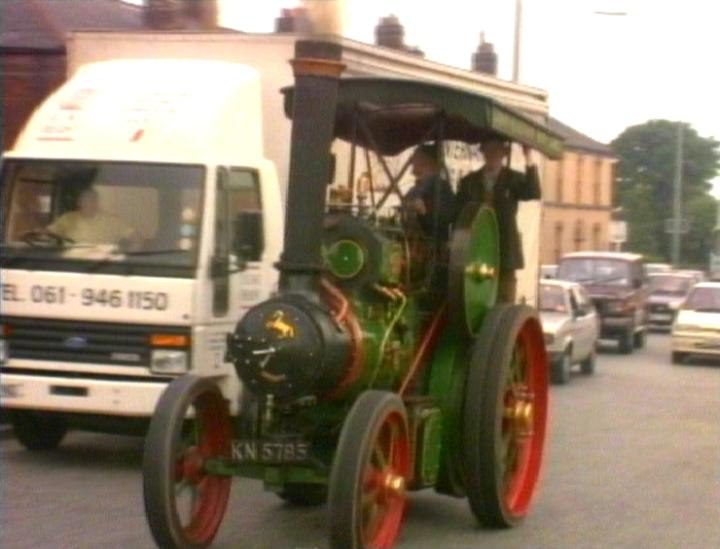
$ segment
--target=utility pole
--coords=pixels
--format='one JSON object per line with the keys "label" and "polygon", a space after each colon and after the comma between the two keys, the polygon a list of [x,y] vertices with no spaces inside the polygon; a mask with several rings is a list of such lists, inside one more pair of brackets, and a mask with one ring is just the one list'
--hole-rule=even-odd
{"label": "utility pole", "polygon": [[520,60],[521,38],[522,16],[522,0],[516,0],[515,21],[514,41],[513,64],[513,76],[512,78],[513,82],[519,82]]}
{"label": "utility pole", "polygon": [[682,122],[677,122],[677,130],[673,192],[673,215],[672,248],[672,263],[675,268],[679,268],[680,258],[680,247],[681,225],[682,209],[681,205],[682,195],[682,176],[683,154],[683,140],[684,136]]}

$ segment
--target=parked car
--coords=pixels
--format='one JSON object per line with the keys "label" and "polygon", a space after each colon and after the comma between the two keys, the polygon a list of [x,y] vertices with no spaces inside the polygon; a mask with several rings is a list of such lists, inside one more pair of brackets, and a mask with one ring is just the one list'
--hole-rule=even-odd
{"label": "parked car", "polygon": [[689,355],[696,355],[720,357],[720,282],[705,282],[696,285],[691,291],[679,310],[672,328],[672,362],[676,364],[682,363]]}
{"label": "parked car", "polygon": [[649,292],[645,280],[642,255],[619,252],[575,252],[562,257],[558,269],[558,279],[577,282],[583,285],[589,294],[596,308],[601,324],[600,339],[613,339],[617,341],[620,352],[628,354],[635,348],[642,348],[645,344],[647,329],[647,318],[646,303]]}
{"label": "parked car", "polygon": [[556,280],[543,280],[540,285],[540,315],[547,348],[551,361],[551,382],[564,385],[569,379],[572,366],[580,363],[581,372],[588,375],[594,373],[596,344],[599,333],[598,318],[594,307],[585,289],[578,283]]}
{"label": "parked car", "polygon": [[647,306],[649,326],[654,329],[670,329],[675,318],[676,313],[692,288],[699,280],[695,274],[678,271],[666,273],[657,273],[648,277],[649,295]]}
{"label": "parked car", "polygon": [[541,265],[541,269],[540,273],[542,279],[552,279],[556,278],[557,271],[558,267],[556,264],[545,264]]}
{"label": "parked car", "polygon": [[644,263],[644,271],[646,278],[654,274],[671,272],[673,270],[673,266],[667,263]]}

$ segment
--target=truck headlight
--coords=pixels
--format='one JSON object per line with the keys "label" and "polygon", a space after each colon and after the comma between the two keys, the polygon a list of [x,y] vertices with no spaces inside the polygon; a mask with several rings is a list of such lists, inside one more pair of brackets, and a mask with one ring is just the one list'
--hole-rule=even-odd
{"label": "truck headlight", "polygon": [[188,355],[187,351],[162,349],[152,350],[151,359],[151,372],[159,374],[182,374],[188,372]]}
{"label": "truck headlight", "polygon": [[544,339],[546,344],[550,344],[554,343],[555,339],[555,335],[551,333],[544,333]]}

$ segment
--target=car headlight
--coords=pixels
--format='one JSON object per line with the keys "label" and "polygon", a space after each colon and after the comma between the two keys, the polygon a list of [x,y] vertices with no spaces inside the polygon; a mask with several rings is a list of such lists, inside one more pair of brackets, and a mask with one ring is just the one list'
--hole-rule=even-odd
{"label": "car headlight", "polygon": [[181,350],[176,350],[158,349],[152,351],[151,358],[151,372],[159,374],[182,374],[188,371],[188,355],[187,351]]}
{"label": "car headlight", "polygon": [[544,333],[544,339],[546,344],[550,344],[554,343],[555,339],[555,334],[551,333]]}

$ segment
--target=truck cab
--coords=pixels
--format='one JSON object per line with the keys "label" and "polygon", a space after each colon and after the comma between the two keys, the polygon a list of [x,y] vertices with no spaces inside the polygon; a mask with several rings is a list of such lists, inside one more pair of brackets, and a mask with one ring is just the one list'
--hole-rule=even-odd
{"label": "truck cab", "polygon": [[2,166],[2,308],[0,348],[2,361],[2,404],[20,440],[27,448],[42,449],[58,444],[68,427],[76,426],[109,431],[121,426],[142,426],[150,418],[161,393],[172,379],[188,372],[215,378],[226,396],[236,403],[240,385],[232,367],[225,359],[225,336],[249,307],[270,297],[278,281],[274,265],[279,255],[283,231],[282,209],[275,167],[263,154],[259,75],[251,68],[237,64],[211,61],[134,61],[101,62],[83,67],[36,111],[12,150],[4,155]]}

